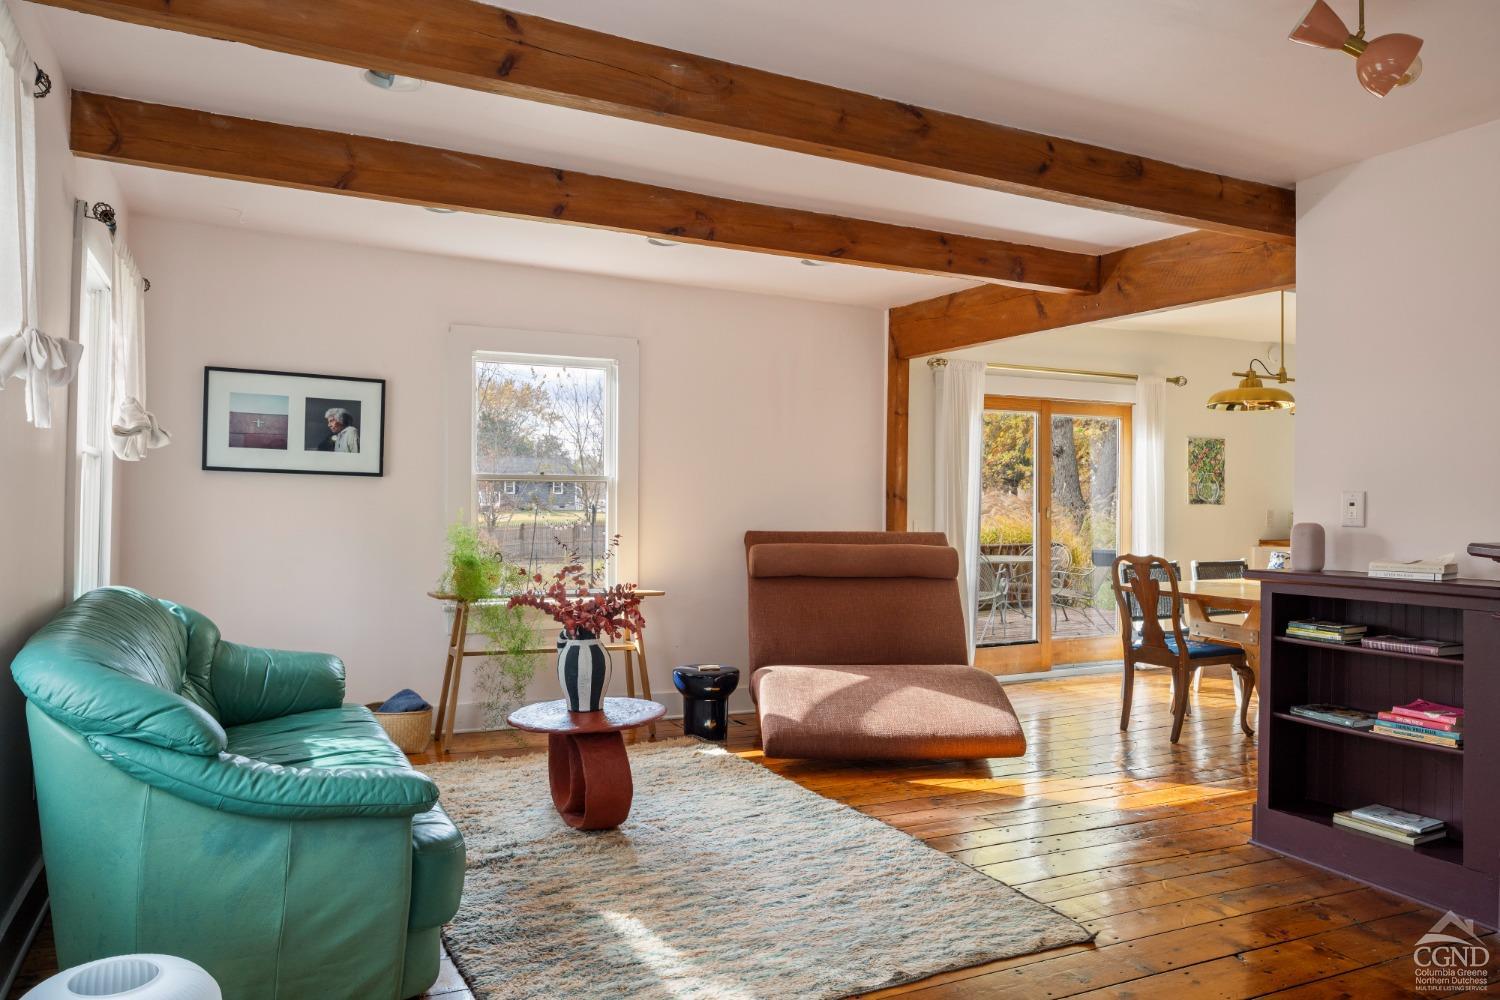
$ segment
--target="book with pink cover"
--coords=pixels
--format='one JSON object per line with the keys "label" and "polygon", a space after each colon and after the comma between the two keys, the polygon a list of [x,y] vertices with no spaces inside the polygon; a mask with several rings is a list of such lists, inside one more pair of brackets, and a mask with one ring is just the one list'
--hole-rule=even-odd
{"label": "book with pink cover", "polygon": [[1453,721],[1423,716],[1400,714],[1394,711],[1383,711],[1378,713],[1378,719],[1385,722],[1400,723],[1438,732],[1461,733],[1462,727],[1461,719]]}
{"label": "book with pink cover", "polygon": [[1391,710],[1394,714],[1411,718],[1461,724],[1465,711],[1460,707],[1429,701],[1425,699],[1418,699],[1404,705],[1396,706]]}

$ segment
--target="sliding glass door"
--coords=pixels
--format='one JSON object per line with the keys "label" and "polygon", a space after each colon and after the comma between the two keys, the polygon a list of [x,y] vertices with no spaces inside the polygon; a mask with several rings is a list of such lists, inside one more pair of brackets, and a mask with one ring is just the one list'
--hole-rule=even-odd
{"label": "sliding glass door", "polygon": [[981,490],[978,571],[975,599],[977,664],[998,673],[1046,670],[1058,664],[1115,659],[1120,655],[1116,613],[1108,569],[1129,538],[1130,452],[1130,406],[990,395],[986,400],[980,461]]}

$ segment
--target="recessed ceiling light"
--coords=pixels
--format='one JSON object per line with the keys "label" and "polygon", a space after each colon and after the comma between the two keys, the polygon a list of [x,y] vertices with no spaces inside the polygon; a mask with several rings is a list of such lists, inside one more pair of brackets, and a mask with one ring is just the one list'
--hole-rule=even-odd
{"label": "recessed ceiling light", "polygon": [[825,266],[828,262],[809,259],[801,259],[800,264],[811,267],[818,267]]}
{"label": "recessed ceiling light", "polygon": [[662,247],[675,247],[682,244],[674,241],[652,237],[648,237],[647,242],[653,246]]}
{"label": "recessed ceiling light", "polygon": [[364,80],[371,85],[380,89],[393,92],[411,92],[419,89],[424,81],[417,79],[374,70],[365,70],[362,75]]}
{"label": "recessed ceiling light", "polygon": [[437,206],[424,206],[426,211],[436,214],[455,214],[458,210],[453,208]]}

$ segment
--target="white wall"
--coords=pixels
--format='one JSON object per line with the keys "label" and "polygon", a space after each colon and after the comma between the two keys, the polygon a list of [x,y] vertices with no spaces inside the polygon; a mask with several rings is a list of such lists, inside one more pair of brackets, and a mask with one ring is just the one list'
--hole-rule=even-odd
{"label": "white wall", "polygon": [[[1230,372],[1243,369],[1252,356],[1266,357],[1276,331],[1267,343],[1141,331],[1117,331],[1083,326],[1025,336],[944,355],[991,362],[1188,377],[1187,387],[1166,386],[1166,555],[1186,568],[1191,560],[1243,558],[1265,533],[1268,511],[1277,511],[1284,520],[1292,505],[1292,443],[1294,418],[1284,413],[1225,413],[1205,408],[1209,394],[1236,384]],[[924,358],[913,361],[911,383],[909,517],[914,528],[929,528],[932,522],[932,376]],[[986,379],[989,393],[1128,403],[1134,398],[1132,384],[1097,380],[1075,380],[992,374]],[[1220,506],[1187,504],[1186,452],[1188,436],[1226,438],[1226,503]],[[1296,350],[1288,345],[1289,367],[1298,375]],[[1301,406],[1301,380],[1295,386]]]}
{"label": "white wall", "polygon": [[[1500,120],[1321,175],[1298,185],[1298,299],[1303,337],[1298,389],[1296,502],[1299,520],[1320,521],[1328,531],[1328,567],[1363,571],[1371,558],[1410,558],[1459,552],[1461,576],[1500,577],[1500,564],[1462,556],[1468,542],[1500,539],[1496,497],[1500,494],[1500,425],[1493,407],[1500,367],[1500,325],[1497,321],[1496,276],[1500,261],[1500,125]],[[1367,490],[1367,527],[1360,529],[1337,527],[1341,490]]]}
{"label": "white wall", "polygon": [[[444,343],[451,323],[636,338],[640,353],[640,581],[669,593],[645,605],[654,692],[676,712],[670,667],[693,661],[745,662],[747,639],[742,533],[749,528],[877,529],[882,521],[884,316],[875,310],[569,274],[140,218],[131,245],[153,286],[148,301],[150,406],[175,437],[172,446],[123,471],[122,553],[125,582],[196,607],[219,623],[226,637],[255,644],[330,651],[346,659],[351,700],[371,701],[409,685],[436,702],[446,635],[439,606],[424,595],[440,574],[445,524],[455,513],[444,509]],[[383,377],[389,380],[386,475],[377,479],[200,471],[202,383],[205,364]],[[532,695],[557,697],[553,664],[542,662]],[[615,689],[624,691],[617,658]]]}
{"label": "white wall", "polygon": [[[0,555],[0,665],[8,665],[26,638],[65,604],[64,563],[65,531],[68,521],[65,487],[69,446],[68,391],[55,388],[52,395],[53,427],[39,430],[25,422],[25,384],[13,379],[0,392],[0,518],[8,527]],[[21,10],[20,25],[34,59],[49,70],[55,86],[52,95],[37,103],[37,187],[39,310],[41,330],[67,338],[72,315],[73,207],[74,197],[118,203],[118,191],[99,165],[73,160],[67,146],[68,86],[41,34]],[[0,913],[7,912],[14,895],[39,857],[22,697],[7,669],[0,673],[0,814],[8,818],[0,826]],[[19,302],[0,302],[0,335],[8,335],[18,320]]]}

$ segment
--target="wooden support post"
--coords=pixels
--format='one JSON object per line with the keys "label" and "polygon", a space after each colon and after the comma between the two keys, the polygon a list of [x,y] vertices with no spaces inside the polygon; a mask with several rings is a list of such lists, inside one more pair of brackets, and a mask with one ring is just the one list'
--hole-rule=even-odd
{"label": "wooden support post", "polygon": [[886,531],[905,531],[908,527],[908,477],[910,374],[910,360],[899,355],[895,338],[888,335],[886,418],[885,524]]}

